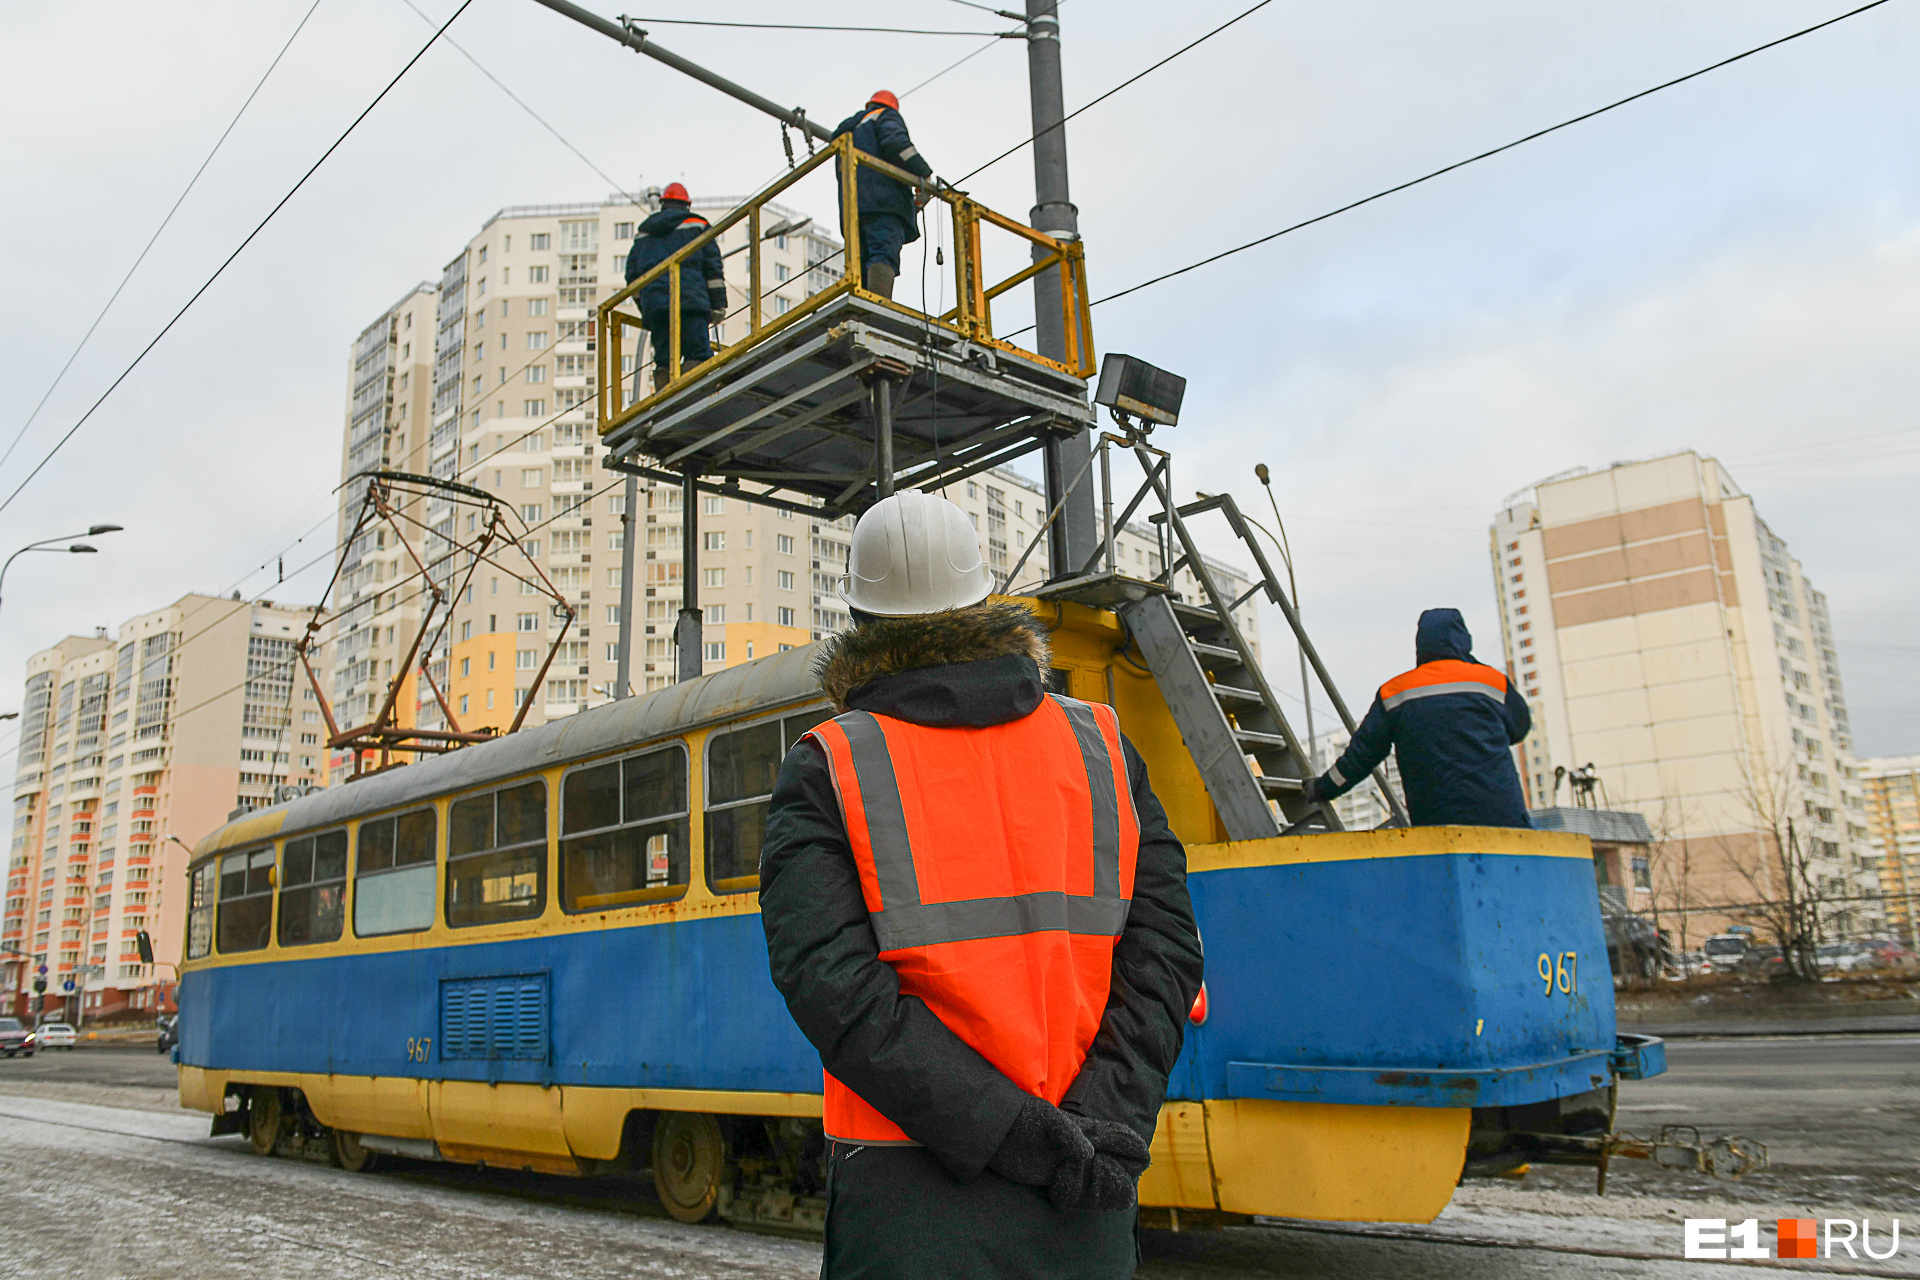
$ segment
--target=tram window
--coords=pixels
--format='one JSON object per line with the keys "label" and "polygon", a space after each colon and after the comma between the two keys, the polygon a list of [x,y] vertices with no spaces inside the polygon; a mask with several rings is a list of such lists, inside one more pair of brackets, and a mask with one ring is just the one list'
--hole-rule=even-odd
{"label": "tram window", "polygon": [[190,874],[190,884],[187,955],[189,959],[204,958],[212,950],[215,890],[218,863],[210,859],[193,868]]}
{"label": "tram window", "polygon": [[717,893],[745,892],[759,887],[758,866],[771,793],[784,752],[808,729],[832,715],[822,708],[714,736],[709,739],[705,829],[706,872],[710,887]]}
{"label": "tram window", "polygon": [[220,878],[217,920],[218,946],[222,954],[264,949],[268,944],[272,920],[274,851],[268,847],[225,855],[220,861]]}
{"label": "tram window", "polygon": [[689,881],[688,765],[685,747],[677,745],[571,772],[563,783],[561,868],[563,901],[568,912],[594,911],[683,897]]}
{"label": "tram window", "polygon": [[347,864],[347,834],[342,829],[286,842],[283,855],[278,918],[278,934],[280,946],[298,946],[334,941],[341,937],[344,921],[344,899]]}
{"label": "tram window", "polygon": [[432,809],[426,808],[399,815],[363,821],[358,829],[354,897],[354,932],[361,937],[424,930],[432,926],[434,912],[436,815]]}
{"label": "tram window", "polygon": [[535,781],[454,802],[450,812],[446,910],[448,925],[461,927],[524,919],[539,915],[544,906],[547,841],[547,801],[545,781]]}

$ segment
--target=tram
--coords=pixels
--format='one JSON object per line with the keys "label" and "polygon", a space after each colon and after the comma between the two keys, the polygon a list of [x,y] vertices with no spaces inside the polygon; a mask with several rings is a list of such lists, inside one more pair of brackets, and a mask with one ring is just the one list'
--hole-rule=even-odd
{"label": "tram", "polygon": [[[673,1216],[818,1229],[823,1223],[820,1065],[770,982],[756,900],[759,841],[779,759],[803,731],[828,716],[806,646],[238,817],[202,840],[192,856],[177,1058],[181,1101],[264,1154],[323,1159],[360,1171],[387,1155],[566,1174],[646,1173]],[[1618,1037],[1588,840],[1572,834],[1474,828],[1407,828],[1231,841],[1157,681],[1130,656],[1127,628],[1111,609],[1022,598],[1052,630],[1054,688],[1114,706],[1183,842],[1208,968],[1139,1191],[1144,1222],[1172,1225],[1254,1214],[1318,1220],[1431,1221],[1468,1167],[1604,1146],[1617,1079],[1661,1070],[1658,1043]]]}

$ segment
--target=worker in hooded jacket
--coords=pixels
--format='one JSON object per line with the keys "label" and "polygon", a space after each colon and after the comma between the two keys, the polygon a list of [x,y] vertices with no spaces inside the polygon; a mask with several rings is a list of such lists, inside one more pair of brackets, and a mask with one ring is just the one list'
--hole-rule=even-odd
{"label": "worker in hooded jacket", "polygon": [[1524,740],[1532,725],[1528,705],[1505,674],[1472,658],[1470,634],[1458,610],[1443,607],[1422,612],[1416,630],[1416,667],[1383,684],[1344,752],[1326,773],[1308,783],[1309,801],[1332,800],[1360,783],[1394,750],[1412,825],[1471,825],[1528,828],[1531,824],[1510,747]]}
{"label": "worker in hooded jacket", "polygon": [[[728,308],[723,259],[716,240],[711,241],[680,264],[680,353],[682,373],[713,356],[708,325],[721,322]],[[677,181],[661,191],[661,208],[641,223],[628,256],[624,277],[629,284],[709,229],[709,221],[691,210],[689,192]],[[642,324],[651,336],[656,390],[668,380],[672,309],[671,284],[665,271],[641,288],[637,300]]]}
{"label": "worker in hooded jacket", "polygon": [[[902,246],[919,239],[917,214],[919,205],[912,186],[863,164],[857,172],[857,197],[862,283],[866,289],[890,300],[900,264]],[[877,90],[863,109],[839,124],[833,137],[851,133],[854,148],[923,178],[932,178],[933,170],[913,142],[898,107],[898,98],[888,90]]]}
{"label": "worker in hooded jacket", "polygon": [[1110,707],[1047,693],[1047,632],[1021,605],[986,601],[992,584],[972,527],[957,505],[911,490],[878,502],[855,527],[845,591],[857,625],[826,644],[817,670],[839,715],[816,726],[789,751],[776,780],[763,844],[760,897],[774,983],[823,1061],[829,1197],[823,1277],[958,1280],[974,1277],[1130,1277],[1135,1269],[1136,1185],[1201,979],[1202,960],[1179,843]]}

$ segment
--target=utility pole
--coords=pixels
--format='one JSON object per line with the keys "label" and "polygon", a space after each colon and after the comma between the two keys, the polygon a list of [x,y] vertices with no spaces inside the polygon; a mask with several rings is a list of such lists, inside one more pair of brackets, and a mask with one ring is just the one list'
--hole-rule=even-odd
{"label": "utility pole", "polygon": [[682,567],[682,605],[675,628],[677,652],[677,681],[684,682],[699,678],[703,672],[703,617],[698,601],[698,584],[700,541],[696,511],[698,472],[690,465],[683,471],[681,507],[683,540]]}
{"label": "utility pole", "polygon": [[[1030,214],[1029,224],[1058,238],[1078,240],[1077,208],[1070,202],[1057,0],[1027,0],[1026,7],[1036,202]],[[1049,573],[1054,581],[1076,575],[1096,551],[1098,530],[1093,485],[1083,478],[1049,530]],[[1067,350],[1058,273],[1045,271],[1034,278],[1036,349],[1043,356],[1065,361]],[[1080,431],[1070,437],[1049,439],[1044,456],[1048,507],[1059,505],[1068,486],[1092,456],[1091,431]]]}
{"label": "utility pole", "polygon": [[621,605],[614,699],[626,698],[632,694],[632,655],[636,598],[635,581],[635,549],[637,538],[638,477],[630,472],[625,476],[622,524]]}

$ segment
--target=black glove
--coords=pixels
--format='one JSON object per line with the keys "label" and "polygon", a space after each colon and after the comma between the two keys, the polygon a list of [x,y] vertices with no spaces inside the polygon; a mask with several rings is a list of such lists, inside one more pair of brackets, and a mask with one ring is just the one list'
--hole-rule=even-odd
{"label": "black glove", "polygon": [[988,1167],[1010,1181],[1030,1186],[1049,1187],[1056,1182],[1056,1172],[1066,1165],[1085,1166],[1094,1162],[1096,1152],[1075,1119],[1038,1097],[1027,1097],[1005,1138],[988,1163]]}
{"label": "black glove", "polygon": [[1137,1202],[1137,1175],[1111,1154],[1097,1153],[1090,1162],[1064,1162],[1059,1168],[1049,1189],[1049,1199],[1055,1209],[1063,1211],[1114,1211],[1134,1208]]}
{"label": "black glove", "polygon": [[728,295],[724,286],[709,287],[709,308],[715,315],[716,320],[728,310]]}
{"label": "black glove", "polygon": [[1110,1157],[1116,1161],[1136,1179],[1145,1172],[1151,1162],[1149,1146],[1136,1131],[1126,1124],[1068,1113],[1088,1139],[1097,1154]]}
{"label": "black glove", "polygon": [[1320,776],[1307,779],[1303,786],[1302,796],[1309,803],[1320,803],[1326,799],[1324,784]]}

